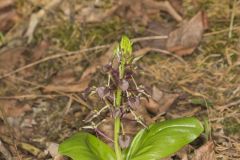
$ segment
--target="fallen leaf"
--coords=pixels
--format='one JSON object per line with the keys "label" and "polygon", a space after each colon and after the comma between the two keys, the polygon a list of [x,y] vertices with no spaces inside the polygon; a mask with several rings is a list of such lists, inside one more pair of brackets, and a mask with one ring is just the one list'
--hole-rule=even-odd
{"label": "fallen leaf", "polygon": [[167,48],[170,52],[174,52],[178,55],[180,56],[189,55],[196,49],[200,42],[202,38],[203,33],[208,27],[206,14],[202,11],[200,11],[189,21],[185,23],[179,28],[170,33],[169,36],[167,43]]}
{"label": "fallen leaf", "polygon": [[42,41],[33,49],[32,53],[33,51],[33,56],[31,57],[33,62],[34,61],[41,59],[40,58],[46,57],[45,56],[47,52],[48,47],[49,49],[49,45],[47,41]]}
{"label": "fallen leaf", "polygon": [[117,14],[121,17],[123,17],[129,21],[134,22],[139,22],[143,24],[143,25],[147,25],[149,23],[152,16],[159,16],[159,11],[165,11],[169,13],[175,20],[180,21],[182,20],[182,18],[179,14],[168,1],[160,1],[148,0],[144,0],[138,1],[140,0],[131,0],[133,1],[125,0],[121,0],[120,3],[119,7],[116,14]]}
{"label": "fallen leaf", "polygon": [[0,18],[0,31],[6,33],[16,22],[19,18],[18,14],[17,13],[14,8],[14,1],[12,0],[0,0],[0,13],[1,11]]}
{"label": "fallen leaf", "polygon": [[165,93],[158,89],[158,88],[154,86],[153,89],[152,98],[149,99],[149,101],[145,101],[145,106],[148,111],[155,115],[158,115],[166,112],[171,106],[174,102],[179,96],[178,94],[173,94]]}
{"label": "fallen leaf", "polygon": [[163,92],[160,90],[155,86],[154,85],[152,92],[152,98],[156,101],[160,101],[163,97]]}
{"label": "fallen leaf", "polygon": [[117,10],[118,6],[116,3],[115,6],[114,4],[111,8],[107,9],[104,9],[92,6],[88,6],[81,9],[79,14],[78,14],[76,18],[79,22],[90,23],[96,22],[100,22],[109,17]]}
{"label": "fallen leaf", "polygon": [[24,115],[24,113],[32,110],[31,106],[28,104],[23,104],[25,105],[18,104],[16,100],[0,100],[1,108],[4,112],[4,115],[0,114],[0,117],[4,116],[9,117],[20,117]]}
{"label": "fallen leaf", "polygon": [[14,5],[14,1],[12,0],[0,0],[0,10],[2,10],[8,7],[10,7]]}
{"label": "fallen leaf", "polygon": [[216,160],[214,149],[214,143],[211,141],[208,142],[196,150],[194,151],[194,155],[192,159],[193,160]]}
{"label": "fallen leaf", "polygon": [[80,80],[79,81],[75,81],[75,77],[71,75],[73,75],[74,74],[72,70],[64,72],[53,79],[53,84],[46,85],[43,89],[44,92],[52,92],[56,91],[67,92],[81,92],[85,90],[88,86],[91,80],[92,74],[94,74],[97,70],[99,68],[107,64],[110,60],[112,56],[113,51],[116,45],[116,43],[114,43],[105,54],[104,54],[99,58],[92,62],[91,66],[86,69],[83,73]]}
{"label": "fallen leaf", "polygon": [[23,66],[25,63],[25,59],[23,55],[23,53],[24,53],[26,49],[23,47],[18,47],[20,48],[9,49],[0,54],[0,74],[3,74],[11,71],[15,68],[21,66]]}
{"label": "fallen leaf", "polygon": [[56,92],[54,91],[61,92],[70,92],[68,93],[77,92],[81,92],[85,90],[89,85],[91,78],[89,75],[88,77],[84,77],[86,78],[82,80],[81,81],[68,84],[50,84],[46,86],[43,88],[43,92]]}

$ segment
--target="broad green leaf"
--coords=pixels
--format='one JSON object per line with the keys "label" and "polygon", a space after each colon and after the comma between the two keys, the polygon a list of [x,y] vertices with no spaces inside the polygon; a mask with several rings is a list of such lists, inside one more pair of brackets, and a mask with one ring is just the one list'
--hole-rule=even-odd
{"label": "broad green leaf", "polygon": [[120,48],[123,50],[124,54],[129,54],[129,56],[132,52],[132,43],[128,37],[126,36],[122,36],[122,38],[120,44]]}
{"label": "broad green leaf", "polygon": [[111,148],[106,144],[104,143],[94,136],[88,133],[81,132],[79,133],[78,133],[61,143],[59,147],[59,152],[60,154],[68,156],[74,160],[116,160],[115,154]]}
{"label": "broad green leaf", "polygon": [[127,151],[125,160],[158,160],[162,158],[166,157],[174,153],[180,149],[187,144],[191,142],[199,136],[203,131],[203,127],[201,123],[195,118],[179,118],[181,119],[169,120],[151,125],[150,127],[142,130],[136,135]]}

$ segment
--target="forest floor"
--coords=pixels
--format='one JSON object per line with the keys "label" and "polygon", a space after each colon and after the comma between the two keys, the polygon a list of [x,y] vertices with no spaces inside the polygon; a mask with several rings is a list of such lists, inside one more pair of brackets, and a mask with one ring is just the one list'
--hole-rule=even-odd
{"label": "forest floor", "polygon": [[[136,64],[135,76],[138,84],[143,84],[152,97],[148,102],[144,102],[140,105],[148,111],[140,114],[146,121],[159,121],[181,117],[196,116],[204,123],[205,131],[200,138],[177,153],[165,159],[198,160],[240,160],[240,154],[240,15],[240,0],[170,0],[166,2],[159,0],[118,0],[73,0],[69,2],[65,0],[17,0],[0,0],[0,159],[6,160],[15,159],[63,159],[57,153],[58,144],[71,135],[85,128],[103,122],[104,114],[88,121],[102,107],[96,97],[84,98],[83,93],[90,86],[102,86],[107,80],[101,68],[111,60],[111,58],[115,44],[119,41],[122,35],[127,35],[134,43],[134,50],[133,54],[139,58]],[[113,133],[107,127],[103,126],[104,132]]]}

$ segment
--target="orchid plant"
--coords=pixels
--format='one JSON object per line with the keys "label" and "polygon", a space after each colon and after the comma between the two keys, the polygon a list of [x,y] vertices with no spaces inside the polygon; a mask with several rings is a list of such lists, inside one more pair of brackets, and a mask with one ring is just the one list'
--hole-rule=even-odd
{"label": "orchid plant", "polygon": [[203,127],[200,121],[193,117],[183,118],[154,123],[149,126],[145,126],[139,118],[135,120],[144,125],[144,128],[137,133],[127,148],[121,148],[119,137],[122,133],[121,132],[122,125],[121,124],[121,120],[125,113],[133,113],[138,107],[140,102],[139,98],[144,97],[148,98],[149,95],[144,91],[143,87],[137,85],[137,84],[133,77],[133,67],[135,60],[132,54],[132,43],[128,37],[123,36],[120,43],[115,49],[113,59],[105,68],[105,70],[108,74],[108,82],[105,87],[100,87],[95,89],[95,93],[103,100],[109,108],[111,115],[114,120],[114,147],[113,149],[95,136],[86,132],[81,132],[77,133],[60,144],[59,149],[59,153],[75,160],[157,160],[169,156],[197,138],[203,131]]}

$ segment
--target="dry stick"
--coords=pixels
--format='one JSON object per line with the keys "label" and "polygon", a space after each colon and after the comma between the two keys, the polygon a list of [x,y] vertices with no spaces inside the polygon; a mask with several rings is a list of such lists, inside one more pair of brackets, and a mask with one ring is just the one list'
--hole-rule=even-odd
{"label": "dry stick", "polygon": [[[95,46],[97,47],[88,48],[77,51],[70,52],[58,54],[47,57],[44,58],[29,64],[19,68],[15,70],[5,74],[1,76],[0,75],[0,80],[4,78],[8,77],[23,70],[27,69],[41,63],[51,60],[66,56],[69,56],[85,52],[93,51],[101,49],[105,49],[111,46],[113,44],[105,44],[107,45]],[[143,37],[139,38],[133,39],[134,42],[138,42],[142,41],[149,40],[152,38],[150,37]],[[153,40],[160,39],[165,39],[168,37],[166,36],[152,36]],[[164,51],[163,49],[162,51]]]}
{"label": "dry stick", "polygon": [[221,106],[215,107],[218,109],[219,107],[219,110],[225,110],[225,109],[233,106],[238,105],[240,104],[240,100],[236,100],[238,101],[235,101],[223,106]]}
{"label": "dry stick", "polygon": [[[206,37],[211,36],[218,34],[225,33],[225,32],[229,32],[230,29],[229,28],[221,30],[208,33],[206,33],[202,36]],[[236,26],[238,27],[234,27],[233,26],[232,31],[239,30],[240,30],[240,26]]]}
{"label": "dry stick", "polygon": [[109,44],[107,45],[103,45],[90,48],[79,50],[81,51],[77,51],[65,53],[58,54],[47,57],[44,58],[29,64],[19,68],[15,70],[3,75],[4,76],[0,76],[0,80],[1,79],[11,76],[9,75],[12,75],[21,71],[29,68],[41,63],[51,60],[66,56],[70,56],[76,54],[84,52],[92,51],[100,49],[103,49],[108,47],[112,45]]}
{"label": "dry stick", "polygon": [[29,94],[25,94],[27,95],[12,96],[0,96],[0,100],[4,100],[17,99],[29,99],[44,98],[49,98],[50,99],[55,97],[64,96],[62,95],[56,95],[58,94],[54,95],[53,94],[51,95],[43,95]]}
{"label": "dry stick", "polygon": [[188,65],[184,60],[183,58],[166,50],[161,49],[157,48],[150,48],[151,51],[160,52],[161,53],[175,57],[177,59],[185,65],[187,66]]}
{"label": "dry stick", "polygon": [[[55,92],[59,94],[60,95],[45,95],[47,96],[43,95],[33,95],[33,97],[30,96],[32,95],[27,96],[29,97],[24,97],[24,94],[23,97],[19,96],[5,97],[0,97],[0,99],[9,99],[14,98],[12,99],[17,98],[15,99],[20,98],[31,98],[33,99],[34,97],[35,96],[35,98],[41,97],[44,98],[53,98],[54,96],[56,97],[65,96],[71,98],[80,104],[84,105],[85,106],[89,109],[91,109],[81,98],[75,95],[69,95],[63,92],[56,90],[52,91]],[[25,83],[30,84],[38,88],[45,88],[45,86],[37,84],[33,82],[32,82],[22,79],[14,77],[10,77],[19,81],[21,81]]]}
{"label": "dry stick", "polygon": [[169,37],[167,36],[151,36],[147,37],[141,37],[132,39],[132,41],[133,43],[141,41],[152,40],[166,39]]}

